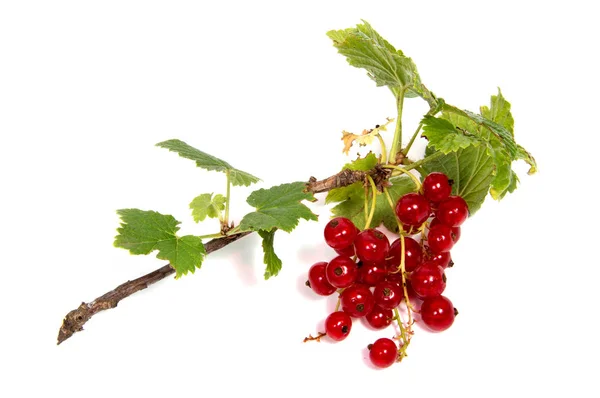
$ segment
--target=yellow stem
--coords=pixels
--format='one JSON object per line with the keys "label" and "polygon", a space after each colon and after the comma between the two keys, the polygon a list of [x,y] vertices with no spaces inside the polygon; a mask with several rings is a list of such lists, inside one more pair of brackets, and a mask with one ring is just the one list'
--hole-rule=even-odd
{"label": "yellow stem", "polygon": [[370,213],[367,220],[365,224],[365,229],[368,229],[373,218],[376,206],[376,199],[377,189],[375,184],[374,181],[371,176],[367,176],[368,180],[371,185],[372,193],[372,201],[371,206]]}
{"label": "yellow stem", "polygon": [[407,175],[412,179],[416,186],[418,192],[421,188],[421,183],[417,177],[409,171],[397,166],[393,165],[383,165],[382,167],[386,168],[393,169]]}

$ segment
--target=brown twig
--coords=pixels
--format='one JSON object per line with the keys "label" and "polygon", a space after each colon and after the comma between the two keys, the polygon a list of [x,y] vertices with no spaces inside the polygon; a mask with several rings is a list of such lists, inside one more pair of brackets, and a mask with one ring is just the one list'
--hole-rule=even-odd
{"label": "brown twig", "polygon": [[[77,332],[82,331],[85,323],[99,312],[116,307],[120,301],[139,291],[144,289],[174,273],[176,271],[168,264],[152,272],[134,280],[125,282],[114,289],[88,303],[83,302],[79,307],[69,312],[64,319],[58,335],[57,344],[60,344]],[[364,182],[368,174],[377,181],[384,181],[388,176],[387,171],[377,167],[368,171],[355,171],[345,170],[326,179],[317,181],[313,176],[307,184],[307,191],[314,193],[326,192],[332,189],[349,185],[355,182]],[[226,237],[214,239],[205,244],[206,254],[220,249],[250,234],[252,232],[244,232]]]}

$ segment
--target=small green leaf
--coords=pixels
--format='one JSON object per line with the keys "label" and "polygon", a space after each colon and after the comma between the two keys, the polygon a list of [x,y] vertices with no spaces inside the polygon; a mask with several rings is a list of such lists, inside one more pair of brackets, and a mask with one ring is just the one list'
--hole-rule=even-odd
{"label": "small green leaf", "polygon": [[310,193],[305,192],[306,183],[302,182],[295,182],[272,187],[268,189],[260,189],[251,193],[247,200],[250,205],[256,208],[256,211],[246,214],[239,224],[242,231],[255,230],[253,231],[264,230],[269,231],[274,228],[282,229],[287,232],[291,231],[297,226],[300,219],[311,220],[317,220],[317,217],[308,207],[301,203],[302,200],[314,201],[314,196]]}
{"label": "small green leaf", "polygon": [[533,156],[522,147],[523,146],[518,145],[517,148],[517,153],[516,158],[520,160],[524,160],[525,162],[529,164],[530,168],[528,171],[529,176],[530,175],[535,174],[537,171],[537,164]]}
{"label": "small green leaf", "polygon": [[370,151],[364,158],[359,158],[347,164],[342,168],[354,171],[367,171],[373,169],[377,165],[378,161],[377,156]]}
{"label": "small green leaf", "polygon": [[[325,203],[341,202],[332,209],[332,214],[337,217],[345,217],[350,219],[360,229],[364,229],[366,223],[365,212],[365,189],[361,183],[357,182],[346,187],[338,188],[329,192]],[[394,211],[390,206],[384,194],[378,193],[376,197],[376,205],[373,218],[370,227],[375,228],[383,223],[387,229],[393,232],[398,232],[398,226],[395,217]],[[394,204],[396,203],[399,198],[405,194],[416,190],[414,183],[409,177],[393,177],[388,180],[392,185],[387,188]],[[372,197],[370,196],[367,210],[370,210]]]}
{"label": "small green leaf", "polygon": [[[430,173],[435,171],[445,173],[453,182],[452,191],[454,195],[460,195],[468,203],[470,215],[472,215],[480,208],[486,197],[490,188],[491,182],[493,177],[494,163],[485,146],[481,145],[479,146],[472,146],[450,153],[446,154],[423,165],[425,172]],[[432,148],[428,147],[425,155],[428,156],[435,152]]]}
{"label": "small green leaf", "polygon": [[157,144],[155,145],[167,149],[170,151],[178,153],[182,157],[195,161],[198,168],[199,167],[208,170],[217,171],[226,173],[229,172],[231,184],[235,186],[248,186],[261,180],[260,179],[248,173],[234,168],[228,163],[220,159],[194,148],[182,141],[176,139],[172,139]]}
{"label": "small green leaf", "polygon": [[192,215],[195,222],[203,221],[207,216],[210,218],[218,218],[225,207],[226,198],[220,194],[215,195],[213,199],[213,193],[205,193],[207,194],[202,194],[193,199],[189,206],[192,211]]}
{"label": "small green leaf", "polygon": [[482,143],[480,139],[466,131],[456,127],[447,120],[430,116],[425,116],[422,121],[423,125],[423,131],[422,135],[428,139],[429,143],[428,145],[445,154],[465,148],[472,145],[476,146]]}
{"label": "small green leaf", "polygon": [[270,231],[259,230],[258,233],[263,239],[262,244],[264,255],[264,262],[267,266],[264,274],[265,281],[271,277],[277,276],[282,267],[282,262],[276,254],[275,254],[273,245],[274,241],[274,235],[276,230],[274,229]]}
{"label": "small green leaf", "polygon": [[157,250],[157,258],[168,261],[176,271],[176,279],[189,272],[194,273],[195,269],[200,267],[206,254],[205,248],[200,238],[190,235],[179,237],[175,234],[179,229],[180,222],[170,215],[164,215],[154,211],[145,211],[137,209],[122,209],[117,211],[121,219],[121,226],[117,230],[119,234],[115,237],[114,246],[129,250],[132,255],[147,254]]}

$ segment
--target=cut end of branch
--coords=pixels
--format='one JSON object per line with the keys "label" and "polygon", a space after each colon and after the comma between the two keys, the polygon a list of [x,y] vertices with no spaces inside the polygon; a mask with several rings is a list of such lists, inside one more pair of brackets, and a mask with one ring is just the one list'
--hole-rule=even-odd
{"label": "cut end of branch", "polygon": [[57,345],[59,345],[63,342],[71,337],[75,333],[83,330],[83,326],[91,317],[90,309],[86,303],[82,303],[78,308],[69,312],[64,319],[59,331],[57,339]]}

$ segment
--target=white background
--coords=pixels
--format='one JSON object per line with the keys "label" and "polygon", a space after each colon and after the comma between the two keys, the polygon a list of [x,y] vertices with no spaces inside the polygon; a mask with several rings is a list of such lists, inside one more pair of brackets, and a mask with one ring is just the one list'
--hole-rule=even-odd
{"label": "white background", "polygon": [[[597,396],[598,341],[593,326],[598,316],[598,213],[597,179],[598,108],[597,14],[588,2],[481,2],[353,1],[304,2],[3,1],[0,6],[0,194],[2,267],[0,282],[0,396],[120,397],[263,396],[351,396],[386,393],[402,396]],[[341,154],[341,130],[361,131],[394,116],[394,98],[337,54],[324,32],[353,26],[364,17],[387,39],[414,59],[426,86],[450,103],[476,111],[500,86],[513,107],[517,140],[537,157],[540,173],[529,178],[525,164],[515,164],[523,184],[500,204],[490,200],[463,226],[463,237],[453,252],[457,267],[449,271],[447,293],[461,313],[453,327],[443,334],[431,334],[417,327],[406,361],[382,372],[371,368],[364,358],[367,344],[394,331],[372,332],[358,321],[346,342],[302,344],[303,337],[318,330],[336,300],[315,298],[303,285],[310,264],[333,257],[321,238],[328,208],[319,203],[311,207],[320,215],[320,223],[302,223],[292,234],[278,233],[275,246],[285,265],[279,277],[265,282],[259,239],[254,235],[208,257],[201,270],[176,282],[171,277],[120,303],[118,308],[96,315],[82,332],[57,348],[55,340],[62,318],[71,309],[164,264],[152,256],[136,257],[111,246],[118,223],[115,209],[131,207],[157,210],[183,220],[182,233],[212,233],[217,223],[193,224],[187,206],[192,197],[205,192],[224,192],[224,176],[195,168],[192,163],[153,145],[161,140],[179,138],[262,178],[261,187],[331,175],[349,159]],[[406,101],[406,130],[412,132],[427,105],[416,99]],[[234,189],[232,219],[239,220],[250,208],[243,200],[252,189]]]}

